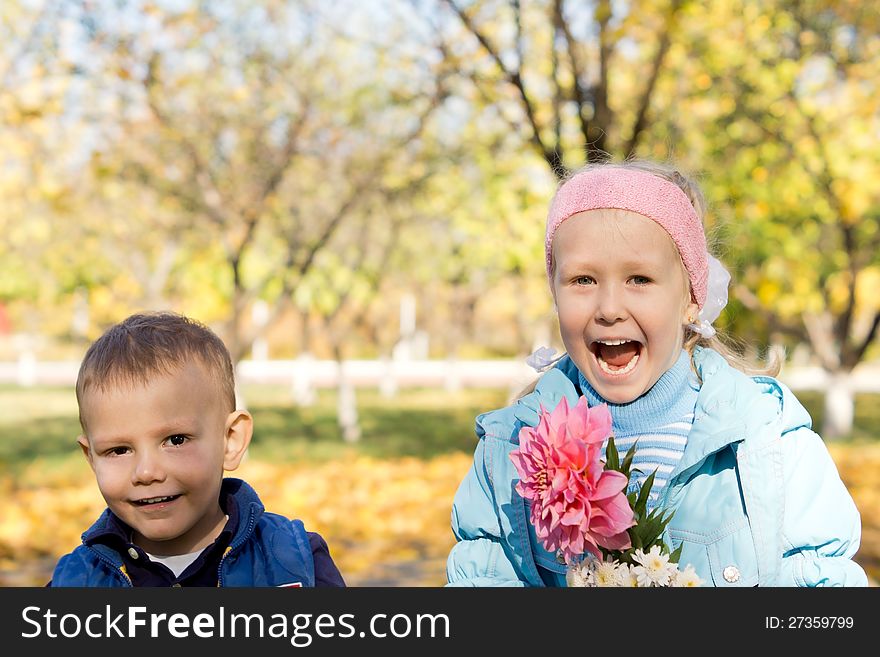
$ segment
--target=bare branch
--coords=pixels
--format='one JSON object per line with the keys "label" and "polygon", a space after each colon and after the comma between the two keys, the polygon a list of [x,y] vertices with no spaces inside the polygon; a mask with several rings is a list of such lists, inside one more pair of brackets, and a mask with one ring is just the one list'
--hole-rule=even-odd
{"label": "bare branch", "polygon": [[608,83],[609,69],[613,48],[609,38],[608,26],[611,16],[610,0],[602,0],[597,7],[597,21],[599,28],[599,76],[592,91],[593,101],[593,115],[592,124],[587,126],[588,136],[586,144],[588,160],[592,162],[603,157],[606,151],[606,142],[608,131],[612,124],[614,119],[608,100]]}
{"label": "bare branch", "polygon": [[[174,123],[162,108],[158,100],[157,91],[159,84],[159,55],[154,53],[149,60],[143,84],[149,109],[161,126],[175,133],[175,138],[181,145],[187,154],[193,167],[192,175],[201,196],[197,205],[205,216],[218,226],[225,226],[231,223],[231,217],[227,209],[227,203],[217,185],[210,168],[203,161],[197,149],[191,141],[174,129]],[[157,180],[151,175],[154,185]],[[196,201],[194,197],[187,195],[191,200]],[[181,189],[175,195],[180,196]]]}
{"label": "bare branch", "polygon": [[767,323],[770,330],[788,335],[802,341],[808,338],[799,327],[792,324],[788,324],[781,321],[779,317],[774,313],[765,308],[755,294],[743,284],[736,284],[733,289],[734,296],[738,300],[749,310],[758,315]]}
{"label": "bare branch", "polygon": [[852,357],[849,340],[855,309],[856,297],[855,290],[857,278],[859,272],[857,258],[858,250],[856,244],[853,226],[846,222],[843,203],[834,190],[833,185],[835,178],[831,168],[831,162],[823,139],[816,125],[816,119],[803,108],[792,91],[789,91],[789,95],[803,120],[812,139],[816,145],[820,158],[821,170],[813,176],[817,179],[817,186],[826,198],[837,216],[837,220],[833,225],[839,230],[844,249],[847,255],[849,279],[848,284],[848,299],[845,309],[837,318],[834,331],[840,347],[842,361],[849,361]]}
{"label": "bare branch", "polygon": [[550,166],[555,175],[560,179],[564,174],[563,159],[558,151],[544,143],[542,136],[542,127],[537,123],[536,111],[525,87],[520,67],[512,71],[506,67],[498,51],[464,11],[457,6],[453,0],[444,0],[455,12],[468,30],[479,42],[495,62],[506,81],[516,88],[529,124],[531,128],[531,142],[538,150]]}
{"label": "bare branch", "polygon": [[870,345],[876,337],[880,326],[880,311],[875,313],[870,327],[865,337],[859,345],[855,347],[850,358],[844,364],[850,367],[854,367],[861,361]]}
{"label": "bare branch", "polygon": [[590,119],[587,115],[588,94],[583,85],[583,72],[577,54],[577,44],[571,32],[563,13],[563,0],[555,0],[553,17],[555,28],[561,32],[564,38],[566,46],[566,53],[573,80],[571,92],[571,98],[577,105],[580,126],[585,145],[590,145],[593,141]]}
{"label": "bare branch", "polygon": [[635,121],[631,135],[624,149],[624,155],[629,156],[635,152],[640,138],[647,126],[647,115],[656,83],[666,55],[671,44],[671,34],[677,20],[677,15],[683,4],[682,0],[673,0],[667,15],[666,20],[659,37],[658,45],[645,88],[639,102]]}
{"label": "bare branch", "polygon": [[515,47],[517,55],[517,64],[519,69],[523,68],[525,57],[523,45],[524,45],[521,8],[519,0],[509,0],[514,17],[515,27],[516,32],[515,39]]}
{"label": "bare branch", "polygon": [[841,360],[839,351],[835,349],[831,315],[826,311],[820,314],[804,312],[802,318],[809,340],[814,352],[820,359],[824,368],[829,371],[835,371],[840,368]]}

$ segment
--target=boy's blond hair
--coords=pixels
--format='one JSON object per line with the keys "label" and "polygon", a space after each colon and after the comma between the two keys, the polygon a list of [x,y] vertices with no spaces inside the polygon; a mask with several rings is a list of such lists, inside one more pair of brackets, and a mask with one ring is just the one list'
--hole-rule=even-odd
{"label": "boy's blond hair", "polygon": [[81,364],[76,384],[76,395],[80,410],[79,417],[82,430],[87,431],[82,410],[85,393],[92,388],[102,392],[119,385],[147,385],[154,376],[166,376],[175,373],[187,362],[194,360],[203,366],[220,393],[230,412],[236,408],[234,373],[230,355],[223,341],[204,324],[176,313],[160,312],[134,314],[110,328],[88,348]]}

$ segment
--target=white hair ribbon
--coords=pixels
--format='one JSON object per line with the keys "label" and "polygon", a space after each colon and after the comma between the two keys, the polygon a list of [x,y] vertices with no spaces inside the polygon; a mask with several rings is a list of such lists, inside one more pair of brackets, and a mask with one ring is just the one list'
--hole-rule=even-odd
{"label": "white hair ribbon", "polygon": [[553,358],[557,351],[551,347],[541,346],[526,358],[526,363],[536,371],[541,372],[549,368],[561,359],[565,355]]}
{"label": "white hair ribbon", "polygon": [[708,278],[706,299],[696,321],[687,326],[705,338],[710,338],[714,336],[716,331],[712,324],[718,317],[728,301],[728,288],[731,278],[730,274],[718,260],[712,256],[708,254]]}

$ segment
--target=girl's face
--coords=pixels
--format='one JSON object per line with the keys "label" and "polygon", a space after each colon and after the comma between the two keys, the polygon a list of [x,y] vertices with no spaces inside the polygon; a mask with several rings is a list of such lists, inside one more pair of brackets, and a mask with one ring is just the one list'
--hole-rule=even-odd
{"label": "girl's face", "polygon": [[552,244],[554,267],[552,285],[563,343],[569,355],[599,395],[611,403],[627,403],[646,393],[676,361],[683,346],[684,330],[689,315],[696,315],[698,308],[691,300],[688,279],[676,247],[667,233],[656,222],[634,212],[612,209],[584,211],[565,220],[556,231]]}

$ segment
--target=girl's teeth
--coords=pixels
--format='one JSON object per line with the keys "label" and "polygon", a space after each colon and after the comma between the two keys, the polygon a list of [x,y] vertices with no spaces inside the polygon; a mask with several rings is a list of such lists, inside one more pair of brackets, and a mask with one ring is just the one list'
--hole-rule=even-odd
{"label": "girl's teeth", "polygon": [[639,358],[639,354],[636,354],[627,365],[619,369],[611,369],[609,365],[601,358],[597,359],[602,370],[607,373],[613,375],[623,375],[628,373],[633,370],[636,365]]}

